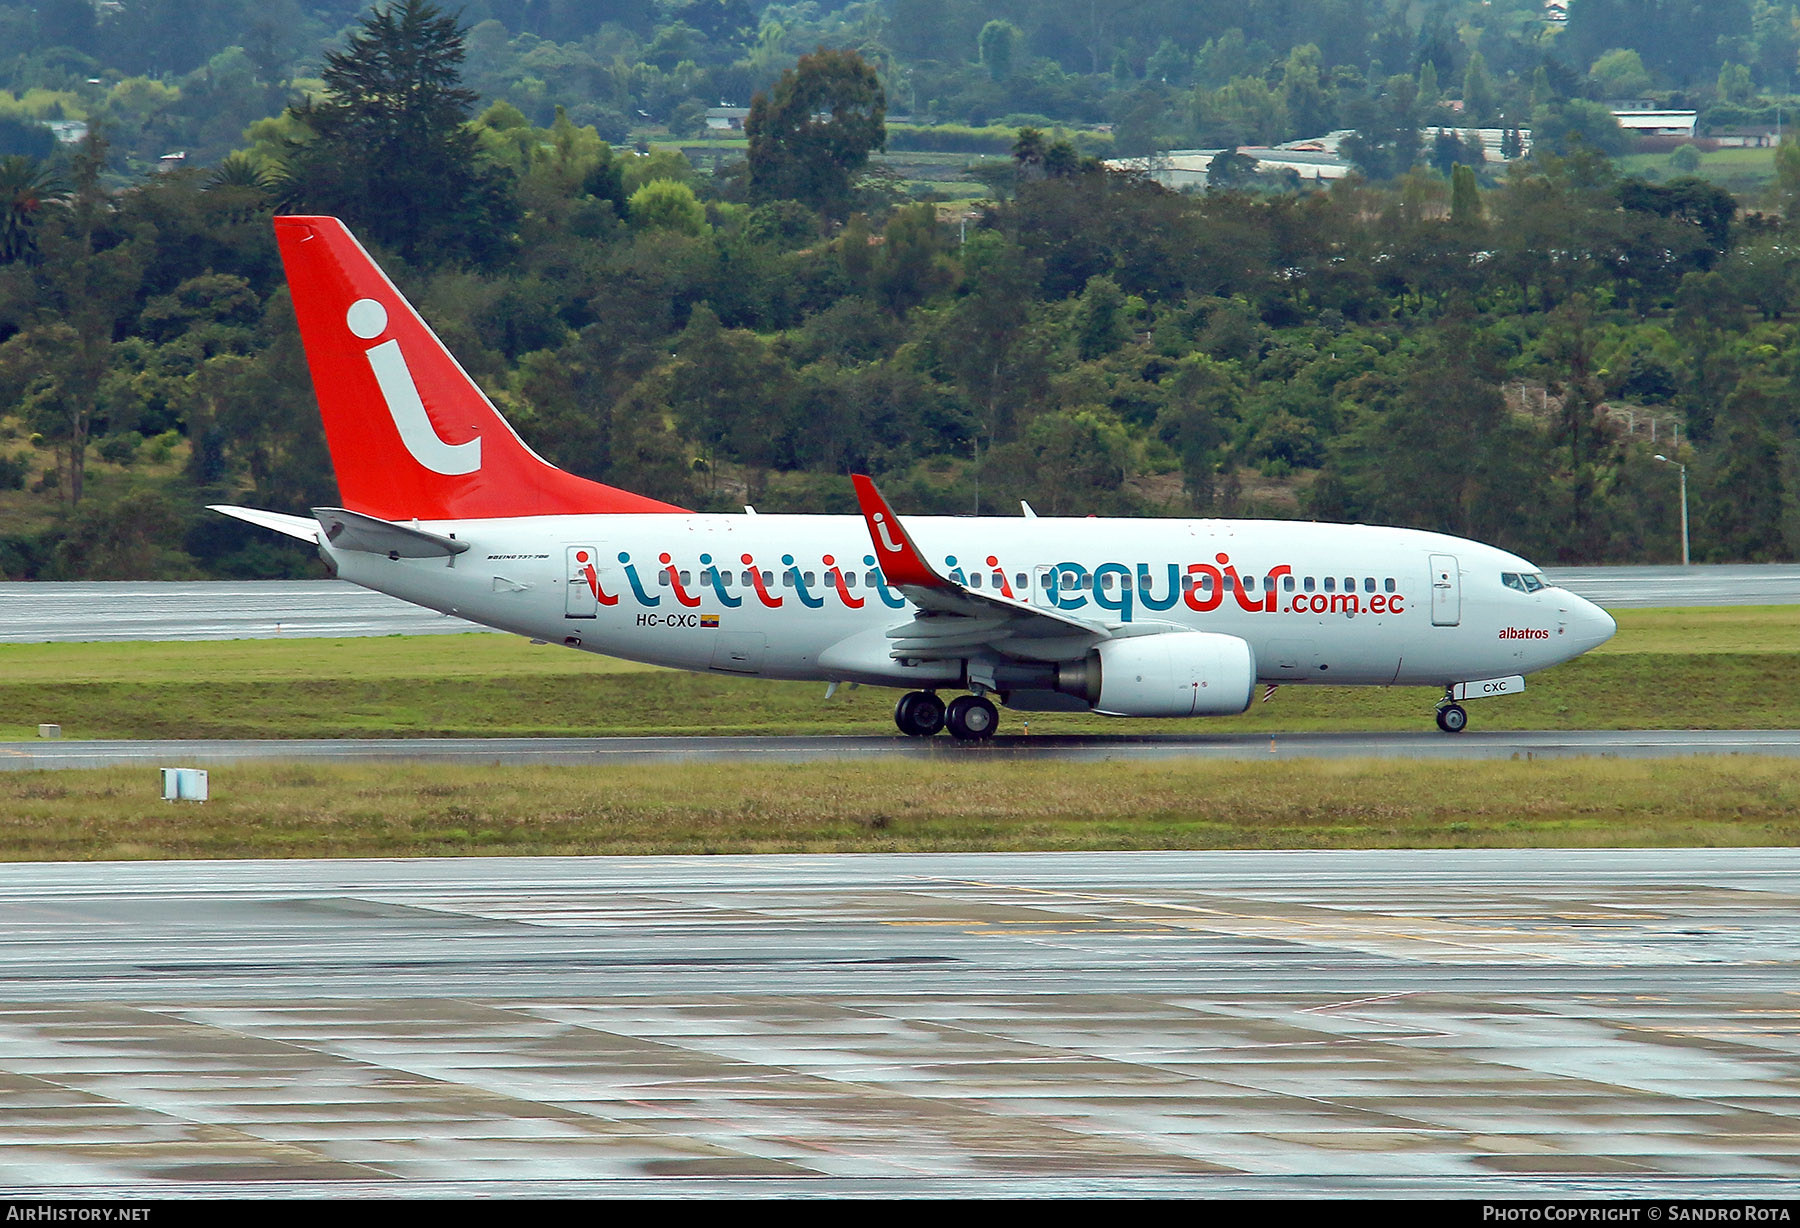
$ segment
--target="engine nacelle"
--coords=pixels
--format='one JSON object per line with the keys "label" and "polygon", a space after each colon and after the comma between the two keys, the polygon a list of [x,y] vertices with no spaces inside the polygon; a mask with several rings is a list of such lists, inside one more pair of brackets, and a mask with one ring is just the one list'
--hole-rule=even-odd
{"label": "engine nacelle", "polygon": [[1208,632],[1174,632],[1105,641],[1087,659],[1088,672],[1099,675],[1097,689],[1089,678],[1089,699],[1095,711],[1110,715],[1152,717],[1233,715],[1244,712],[1252,702],[1256,681],[1255,655],[1244,638]]}

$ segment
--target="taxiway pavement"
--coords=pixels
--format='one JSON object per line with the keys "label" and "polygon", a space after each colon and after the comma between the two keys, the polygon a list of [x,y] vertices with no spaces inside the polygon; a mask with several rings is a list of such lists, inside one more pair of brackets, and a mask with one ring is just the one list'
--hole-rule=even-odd
{"label": "taxiway pavement", "polygon": [[12,865],[0,886],[0,1193],[159,1194],[1412,1194],[1471,1197],[1800,1196],[1800,851],[1747,849],[1133,853],[304,861]]}
{"label": "taxiway pavement", "polygon": [[209,767],[252,762],[444,762],[471,765],[589,765],[666,762],[805,762],[887,758],[966,761],[967,757],[1084,760],[1199,758],[1251,760],[1278,758],[1532,759],[1574,757],[1665,758],[1701,755],[1800,756],[1800,730],[1623,730],[1615,731],[1477,731],[1451,736],[1436,732],[1336,733],[998,736],[986,743],[962,746],[946,736],[925,740],[889,735],[324,739],[210,740],[51,740],[0,742],[0,771],[98,768],[135,765]]}

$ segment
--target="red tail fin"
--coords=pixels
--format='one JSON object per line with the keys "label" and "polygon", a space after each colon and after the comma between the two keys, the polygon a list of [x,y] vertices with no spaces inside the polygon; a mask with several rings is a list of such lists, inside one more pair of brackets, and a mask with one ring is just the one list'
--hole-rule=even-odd
{"label": "red tail fin", "polygon": [[523,442],[343,224],[337,218],[288,216],[273,219],[344,507],[388,520],[481,518],[555,514],[677,512],[684,509],[568,474],[544,461]]}

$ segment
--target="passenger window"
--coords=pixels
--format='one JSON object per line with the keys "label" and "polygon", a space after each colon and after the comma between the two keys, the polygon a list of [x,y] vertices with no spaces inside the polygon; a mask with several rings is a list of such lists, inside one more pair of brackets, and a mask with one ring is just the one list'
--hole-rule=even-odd
{"label": "passenger window", "polygon": [[1208,574],[1203,574],[1200,578],[1200,588],[1206,592],[1211,592],[1214,586],[1214,578]]}
{"label": "passenger window", "polygon": [[969,587],[977,590],[982,588],[982,573],[978,572],[972,572],[969,578]]}
{"label": "passenger window", "polygon": [[1336,590],[1334,577],[1326,576],[1323,582],[1324,591],[1328,593],[1335,592]]}
{"label": "passenger window", "polygon": [[1100,578],[1101,589],[1104,591],[1111,591],[1114,586],[1113,583],[1114,577],[1110,572]]}
{"label": "passenger window", "polygon": [[1309,593],[1315,591],[1315,581],[1313,577],[1309,576],[1304,578],[1303,583],[1303,591]]}
{"label": "passenger window", "polygon": [[1257,582],[1255,576],[1242,576],[1243,590],[1248,593],[1256,591]]}
{"label": "passenger window", "polygon": [[1183,575],[1181,581],[1181,585],[1183,592],[1192,592],[1196,586],[1195,581],[1195,577],[1191,575]]}
{"label": "passenger window", "polygon": [[1295,578],[1291,575],[1283,577],[1283,590],[1290,593],[1295,590]]}
{"label": "passenger window", "polygon": [[742,574],[741,578],[742,584],[746,587],[752,587],[754,583],[753,577],[753,573],[746,569]]}
{"label": "passenger window", "polygon": [[1014,580],[1014,587],[1016,591],[1022,592],[1027,590],[1029,586],[1027,573],[1016,573]]}
{"label": "passenger window", "polygon": [[790,588],[794,587],[794,572],[790,570],[782,572],[782,586],[786,588]]}
{"label": "passenger window", "polygon": [[855,588],[857,585],[857,575],[853,572],[848,572],[844,574],[844,583],[846,588]]}
{"label": "passenger window", "polygon": [[1364,592],[1372,593],[1376,591],[1376,580],[1372,577],[1365,577],[1364,582]]}
{"label": "passenger window", "polygon": [[1084,573],[1081,577],[1079,583],[1079,587],[1084,590],[1091,590],[1093,587],[1093,578],[1092,574]]}
{"label": "passenger window", "polygon": [[1120,577],[1120,584],[1123,591],[1130,591],[1133,589],[1133,577],[1127,574]]}
{"label": "passenger window", "polygon": [[765,588],[773,586],[773,573],[765,569],[762,573],[762,581]]}
{"label": "passenger window", "polygon": [[684,569],[680,571],[680,580],[683,586],[691,586],[691,574],[688,570]]}
{"label": "passenger window", "polygon": [[805,583],[810,587],[816,585],[816,573],[809,571],[804,574]]}
{"label": "passenger window", "polygon": [[875,587],[877,582],[877,572],[873,571],[869,571],[864,578],[865,586],[871,588]]}
{"label": "passenger window", "polygon": [[668,569],[664,568],[658,572],[658,584],[663,587],[668,587],[670,582]]}
{"label": "passenger window", "polygon": [[1396,591],[1396,582],[1394,578],[1390,577],[1385,579],[1384,584],[1386,593],[1392,593]]}
{"label": "passenger window", "polygon": [[1005,585],[1005,577],[1003,572],[996,571],[991,574],[991,586],[995,589],[1004,589]]}
{"label": "passenger window", "polygon": [[1354,577],[1346,577],[1344,580],[1344,592],[1354,592],[1356,589],[1356,582]]}

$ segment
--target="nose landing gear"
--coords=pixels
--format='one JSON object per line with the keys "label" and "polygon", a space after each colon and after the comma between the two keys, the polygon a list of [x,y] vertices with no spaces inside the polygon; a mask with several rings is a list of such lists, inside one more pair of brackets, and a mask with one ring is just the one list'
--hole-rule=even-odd
{"label": "nose landing gear", "polygon": [[1468,718],[1466,710],[1447,696],[1445,700],[1441,702],[1436,711],[1436,722],[1439,729],[1447,733],[1460,733],[1466,729]]}

